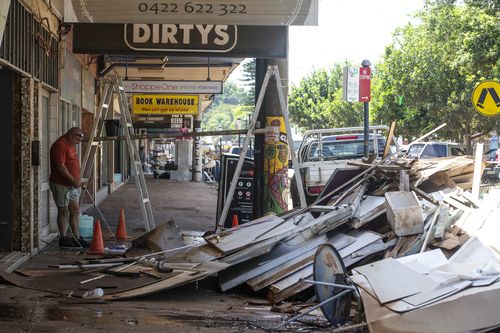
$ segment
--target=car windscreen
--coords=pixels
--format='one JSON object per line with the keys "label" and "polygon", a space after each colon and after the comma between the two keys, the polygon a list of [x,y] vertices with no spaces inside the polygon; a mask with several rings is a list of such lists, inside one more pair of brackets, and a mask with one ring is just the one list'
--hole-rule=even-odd
{"label": "car windscreen", "polygon": [[419,157],[425,145],[424,143],[417,143],[411,145],[408,150],[407,155],[408,156],[412,158],[417,157]]}
{"label": "car windscreen", "polygon": [[[355,140],[343,140],[325,141],[322,145],[322,155],[324,160],[355,159],[360,158],[364,156],[364,142],[362,138]],[[319,156],[318,141],[311,143],[311,145],[308,154],[308,161],[315,161],[319,160]],[[385,138],[378,138],[377,149],[378,147],[378,155],[381,156],[385,146]],[[372,138],[369,142],[369,153],[374,154],[374,144]]]}
{"label": "car windscreen", "polygon": [[422,153],[420,157],[423,158],[434,158],[447,157],[447,146],[444,144],[427,144]]}

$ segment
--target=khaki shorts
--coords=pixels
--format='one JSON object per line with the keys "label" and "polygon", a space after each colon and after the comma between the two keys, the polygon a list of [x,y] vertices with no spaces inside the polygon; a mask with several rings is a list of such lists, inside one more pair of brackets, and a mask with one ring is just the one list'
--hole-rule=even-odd
{"label": "khaki shorts", "polygon": [[70,201],[76,201],[78,204],[81,191],[80,188],[76,188],[72,187],[51,182],[49,182],[49,186],[53,195],[53,197],[57,207],[67,207]]}

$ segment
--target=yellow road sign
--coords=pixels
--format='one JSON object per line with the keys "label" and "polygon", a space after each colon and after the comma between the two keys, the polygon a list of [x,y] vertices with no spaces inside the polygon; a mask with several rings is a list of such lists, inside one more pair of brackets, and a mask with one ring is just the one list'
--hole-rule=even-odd
{"label": "yellow road sign", "polygon": [[480,83],[474,90],[472,96],[472,102],[474,107],[477,111],[483,115],[488,116],[494,116],[500,113],[500,83],[496,81],[491,80],[487,80]]}

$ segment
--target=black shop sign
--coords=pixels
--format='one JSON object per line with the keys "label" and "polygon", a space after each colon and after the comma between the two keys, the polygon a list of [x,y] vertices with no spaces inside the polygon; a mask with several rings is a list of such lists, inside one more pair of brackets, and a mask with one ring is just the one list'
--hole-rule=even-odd
{"label": "black shop sign", "polygon": [[[231,228],[234,216],[237,216],[239,225],[254,220],[254,206],[253,206],[255,190],[254,183],[254,177],[255,167],[253,159],[245,158],[241,173],[237,181],[236,187],[224,225],[224,228]],[[227,197],[233,176],[235,173],[239,158],[239,155],[233,155],[225,154],[222,158],[222,165],[221,176],[219,179],[219,186],[217,210],[217,220],[218,222],[225,203],[225,198]]]}

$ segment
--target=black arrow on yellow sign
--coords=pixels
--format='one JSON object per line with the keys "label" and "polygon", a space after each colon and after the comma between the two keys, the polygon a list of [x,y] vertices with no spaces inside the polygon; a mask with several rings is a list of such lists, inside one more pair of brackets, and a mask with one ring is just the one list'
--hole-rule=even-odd
{"label": "black arrow on yellow sign", "polygon": [[500,99],[495,89],[493,88],[483,88],[481,92],[478,100],[476,104],[477,107],[484,108],[484,102],[489,92],[495,103],[498,108],[500,105]]}

